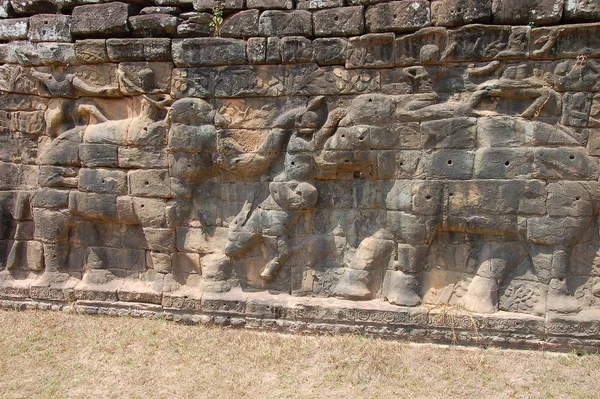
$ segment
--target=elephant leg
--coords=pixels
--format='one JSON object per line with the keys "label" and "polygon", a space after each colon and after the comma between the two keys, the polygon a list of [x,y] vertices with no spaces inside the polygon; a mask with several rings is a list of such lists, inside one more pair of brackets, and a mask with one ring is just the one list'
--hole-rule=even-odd
{"label": "elephant leg", "polygon": [[557,246],[553,248],[550,272],[550,277],[547,302],[547,310],[563,313],[572,313],[577,312],[582,308],[577,300],[570,294],[567,283],[569,256],[570,258],[570,249],[566,246]]}
{"label": "elephant leg", "polygon": [[34,208],[33,213],[33,217],[36,228],[37,237],[43,244],[45,273],[57,273],[66,265],[69,249],[69,234],[71,227],[71,216],[67,213],[52,209]]}
{"label": "elephant leg", "polygon": [[479,313],[491,313],[496,312],[498,308],[500,285],[504,279],[523,259],[526,255],[520,244],[512,243],[487,242],[482,245],[477,255],[478,261],[478,267],[476,273],[468,287],[466,294],[461,298],[464,305],[468,310]]}
{"label": "elephant leg", "polygon": [[419,294],[420,288],[420,284],[418,274],[421,270],[427,256],[428,247],[423,245],[399,244],[397,251],[397,259],[394,263],[393,269],[387,271],[383,288],[383,295],[386,300],[393,304],[404,306],[417,306],[422,302]]}
{"label": "elephant leg", "polygon": [[[291,254],[291,250],[289,246],[289,242],[288,237],[275,237],[274,240],[276,247],[276,251],[277,255],[272,259],[268,262],[261,272],[260,277],[265,280],[271,280],[277,276],[278,272],[282,266],[284,266]],[[269,242],[271,240],[265,240],[265,242]]]}
{"label": "elephant leg", "polygon": [[340,279],[334,288],[333,293],[336,296],[351,299],[368,299],[373,297],[373,293],[369,286],[375,270],[386,270],[395,250],[395,241],[385,238],[385,234],[379,232],[371,236],[363,239],[356,250],[355,256],[351,263],[343,269],[343,273]]}

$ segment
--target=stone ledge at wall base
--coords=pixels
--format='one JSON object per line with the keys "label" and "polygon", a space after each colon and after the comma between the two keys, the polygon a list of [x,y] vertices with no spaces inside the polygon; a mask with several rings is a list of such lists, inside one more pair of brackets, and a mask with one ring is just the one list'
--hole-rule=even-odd
{"label": "stone ledge at wall base", "polygon": [[600,347],[600,312],[591,316],[567,316],[558,314],[541,317],[508,312],[499,312],[492,315],[472,313],[458,307],[445,306],[399,307],[375,301],[356,302],[347,300],[324,298],[294,297],[287,294],[272,295],[258,292],[242,292],[238,288],[226,293],[206,293],[196,297],[163,295],[161,304],[110,300],[100,292],[97,300],[53,300],[31,299],[25,291],[11,291],[19,297],[13,297],[5,290],[0,287],[0,309],[16,311],[39,310],[60,311],[77,314],[147,318],[171,321],[191,325],[208,324],[226,327],[299,334],[351,334],[406,342],[444,344],[567,352],[597,353]]}

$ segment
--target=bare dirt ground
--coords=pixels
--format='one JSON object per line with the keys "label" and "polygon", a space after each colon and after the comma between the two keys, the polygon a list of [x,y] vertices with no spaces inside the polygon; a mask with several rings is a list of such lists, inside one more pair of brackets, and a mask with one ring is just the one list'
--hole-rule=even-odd
{"label": "bare dirt ground", "polygon": [[54,312],[0,311],[0,398],[351,398],[398,398],[421,399],[484,398],[600,398],[600,355],[555,354],[539,351],[514,351],[490,349],[470,349],[408,344],[354,336],[295,336],[202,326],[186,326],[158,320],[83,316]]}

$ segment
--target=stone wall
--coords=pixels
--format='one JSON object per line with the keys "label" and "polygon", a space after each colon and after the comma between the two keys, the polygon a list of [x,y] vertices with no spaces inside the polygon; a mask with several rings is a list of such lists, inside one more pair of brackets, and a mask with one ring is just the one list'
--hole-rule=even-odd
{"label": "stone wall", "polygon": [[321,332],[355,332],[420,341],[472,343],[557,349],[596,348],[600,341],[600,239],[598,230],[600,127],[600,3],[582,0],[399,0],[225,0],[223,23],[214,28],[216,0],[166,0],[99,3],[95,0],[0,0],[0,304],[4,307],[67,309],[86,313],[125,314],[260,328]]}

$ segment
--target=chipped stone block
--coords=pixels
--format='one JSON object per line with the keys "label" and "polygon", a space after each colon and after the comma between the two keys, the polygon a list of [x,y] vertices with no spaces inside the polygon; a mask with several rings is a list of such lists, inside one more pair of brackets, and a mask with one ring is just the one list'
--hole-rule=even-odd
{"label": "chipped stone block", "polygon": [[565,21],[584,22],[596,22],[600,20],[600,6],[597,2],[585,0],[564,0],[564,17]]}
{"label": "chipped stone block", "polygon": [[128,18],[131,12],[130,5],[119,2],[112,2],[105,4],[97,4],[77,6],[73,9],[71,31],[74,36],[87,38],[104,37],[112,37],[126,35],[129,31]]}
{"label": "chipped stone block", "polygon": [[[218,4],[217,0],[193,0],[193,6],[195,10],[200,11],[211,11]],[[221,3],[223,3],[224,9],[229,10],[236,10],[244,8],[244,0],[226,0]]]}
{"label": "chipped stone block", "polygon": [[169,62],[146,62],[132,63],[124,62],[119,64],[118,69],[119,80],[121,92],[126,95],[149,93],[170,93],[171,73],[173,68],[173,64]]}
{"label": "chipped stone block", "polygon": [[257,10],[245,10],[234,14],[227,18],[223,23],[220,29],[220,36],[224,37],[243,38],[247,38],[253,36],[258,36],[259,32],[259,18],[260,12]]}
{"label": "chipped stone block", "polygon": [[321,38],[313,40],[313,44],[315,61],[318,65],[345,65],[347,50],[348,43],[346,39],[340,38]]}
{"label": "chipped stone block", "polygon": [[29,26],[28,39],[33,42],[71,42],[71,16],[63,15],[40,14],[30,17]]}
{"label": "chipped stone block", "polygon": [[83,192],[92,192],[102,194],[113,194],[122,195],[127,193],[127,175],[124,171],[109,169],[95,169],[81,168],[79,175],[79,182],[78,189]]}
{"label": "chipped stone block", "polygon": [[548,1],[540,0],[530,1],[525,3],[517,0],[492,0],[492,12],[494,24],[526,24],[530,23],[541,24],[551,24],[559,22],[562,16],[564,0],[554,0]]}
{"label": "chipped stone block", "polygon": [[329,8],[344,7],[344,0],[296,0],[296,8],[302,10],[316,10],[320,9]]}
{"label": "chipped stone block", "polygon": [[144,39],[106,39],[107,54],[111,62],[145,61],[144,46]]}
{"label": "chipped stone block", "polygon": [[262,36],[302,36],[311,37],[313,33],[312,22],[312,16],[310,12],[302,10],[286,11],[269,10],[262,13],[259,19],[259,34]]}
{"label": "chipped stone block", "polygon": [[315,37],[340,36],[350,36],[359,35],[364,33],[364,22],[363,7],[359,6],[351,7],[336,8],[317,11],[313,13],[314,33]]}
{"label": "chipped stone block", "polygon": [[294,4],[292,0],[246,0],[247,6],[249,8],[253,8],[265,10],[284,9],[292,9]]}
{"label": "chipped stone block", "polygon": [[403,0],[373,5],[367,8],[365,15],[367,32],[411,32],[430,25],[430,15],[429,2],[421,0]]}
{"label": "chipped stone block", "polygon": [[308,39],[302,36],[295,36],[290,37],[284,37],[281,41],[281,59],[283,63],[299,63],[312,62],[313,60],[314,54],[312,42]]}
{"label": "chipped stone block", "polygon": [[361,68],[386,68],[394,66],[394,40],[395,38],[393,33],[384,33],[380,34],[369,34],[358,37],[349,38],[346,62],[346,69]]}
{"label": "chipped stone block", "polygon": [[148,14],[129,17],[129,22],[133,36],[138,37],[174,37],[177,33],[177,27],[181,21],[181,19],[175,16],[166,14]]}
{"label": "chipped stone block", "polygon": [[53,14],[57,12],[57,2],[54,0],[10,0],[12,8],[16,14],[21,15],[44,14]]}
{"label": "chipped stone block", "polygon": [[262,64],[266,62],[267,38],[259,37],[252,37],[247,40],[247,57],[249,62],[253,64]]}
{"label": "chipped stone block", "polygon": [[487,23],[491,22],[492,16],[492,0],[438,0],[431,2],[431,16],[432,24],[436,26],[441,26],[452,27],[476,23]]}
{"label": "chipped stone block", "polygon": [[79,63],[87,63],[91,64],[98,63],[104,63],[109,62],[105,39],[85,39],[75,41],[75,51],[76,57]]}
{"label": "chipped stone block", "polygon": [[246,60],[246,47],[245,42],[241,40],[221,38],[198,38],[196,39],[188,39],[174,40],[172,44],[173,58],[174,63],[178,66],[205,66],[220,65],[243,64]]}
{"label": "chipped stone block", "polygon": [[144,38],[143,40],[144,56],[147,61],[171,61],[172,57],[171,48],[171,40],[167,38]]}
{"label": "chipped stone block", "polygon": [[14,19],[8,19],[0,20],[0,41],[6,41],[27,39],[29,24],[29,18],[18,18]]}

